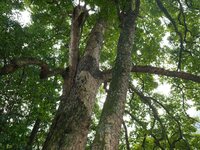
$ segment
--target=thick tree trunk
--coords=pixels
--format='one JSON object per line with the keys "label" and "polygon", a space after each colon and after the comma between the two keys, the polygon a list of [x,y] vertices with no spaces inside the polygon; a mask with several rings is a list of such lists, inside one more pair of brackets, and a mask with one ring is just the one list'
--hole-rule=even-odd
{"label": "thick tree trunk", "polygon": [[42,150],[58,150],[56,149],[63,150],[81,150],[85,149],[86,141],[91,118],[92,111],[96,96],[98,88],[99,88],[100,84],[98,77],[99,69],[99,52],[101,48],[103,41],[103,36],[105,28],[105,22],[99,19],[91,32],[88,40],[87,45],[85,49],[85,54],[79,63],[76,71],[76,75],[74,83],[67,98],[64,96],[65,101],[62,101],[66,103],[61,103],[62,107],[58,111],[49,132]]}
{"label": "thick tree trunk", "polygon": [[133,44],[133,39],[135,31],[134,29],[136,16],[135,14],[130,7],[129,8],[126,13],[123,17],[122,28],[118,42],[117,53],[116,63],[114,68],[111,82],[106,101],[103,108],[102,113],[96,134],[92,148],[94,150],[103,150],[101,149],[110,150],[116,150],[118,149],[120,134],[125,104],[127,91],[128,87],[129,77],[131,70],[131,52]]}

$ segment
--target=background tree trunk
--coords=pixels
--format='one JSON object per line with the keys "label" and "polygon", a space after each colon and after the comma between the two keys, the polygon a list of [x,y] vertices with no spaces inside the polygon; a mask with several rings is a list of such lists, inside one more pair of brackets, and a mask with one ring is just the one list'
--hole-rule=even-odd
{"label": "background tree trunk", "polygon": [[26,145],[25,149],[28,150],[32,149],[32,146],[37,135],[38,131],[40,127],[40,125],[41,121],[38,117],[35,122],[32,130],[30,135],[28,139],[27,145]]}

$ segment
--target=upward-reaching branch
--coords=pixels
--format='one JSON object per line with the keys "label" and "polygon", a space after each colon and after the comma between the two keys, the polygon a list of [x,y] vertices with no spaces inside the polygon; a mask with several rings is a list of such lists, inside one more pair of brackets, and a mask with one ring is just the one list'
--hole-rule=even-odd
{"label": "upward-reaching branch", "polygon": [[123,124],[125,137],[126,145],[126,149],[129,150],[130,150],[130,146],[128,134],[128,130],[126,126],[124,119],[122,123]]}
{"label": "upward-reaching branch", "polygon": [[74,81],[74,78],[75,76],[78,63],[79,55],[79,47],[82,30],[84,23],[88,14],[86,8],[79,5],[75,7],[72,16],[71,29],[69,50],[69,78],[65,80],[64,81],[63,91],[63,95],[68,95],[72,85]]}
{"label": "upward-reaching branch", "polygon": [[184,50],[184,41],[182,33],[179,31],[175,20],[174,20],[168,11],[164,6],[162,2],[160,1],[162,0],[156,0],[156,2],[158,6],[160,9],[170,21],[172,24],[174,28],[176,33],[177,33],[179,37],[180,47],[179,53],[178,57],[179,55],[178,64],[178,70],[181,70],[181,68],[182,54]]}
{"label": "upward-reaching branch", "polygon": [[37,135],[38,131],[40,127],[41,120],[38,118],[37,118],[34,125],[32,130],[28,139],[28,141],[25,149],[28,150],[30,150],[31,149],[35,139]]}
{"label": "upward-reaching branch", "polygon": [[[187,33],[188,32],[190,32],[186,23],[186,18],[183,7],[182,2],[179,0],[178,1],[180,10],[179,13],[178,17],[179,23],[180,24],[184,26],[184,37],[183,38],[184,42],[188,42],[186,41]],[[181,20],[181,15],[183,19],[183,21],[181,21]]]}

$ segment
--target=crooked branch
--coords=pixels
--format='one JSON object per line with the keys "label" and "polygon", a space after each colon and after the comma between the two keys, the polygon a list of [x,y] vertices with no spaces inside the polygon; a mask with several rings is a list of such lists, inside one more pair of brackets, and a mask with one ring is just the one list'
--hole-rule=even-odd
{"label": "crooked branch", "polygon": [[179,136],[178,139],[174,140],[171,145],[172,148],[175,148],[175,144],[181,140],[182,140],[186,143],[187,147],[187,149],[190,149],[190,147],[187,140],[184,136],[183,132],[181,128],[182,128],[181,125],[180,121],[175,117],[173,115],[168,109],[167,107],[160,102],[155,99],[156,98],[149,97],[147,98],[151,99],[162,107],[167,113],[176,123],[178,127]]}
{"label": "crooked branch", "polygon": [[43,79],[48,77],[53,76],[60,74],[60,75],[64,75],[64,69],[62,69],[58,68],[53,70],[49,68],[48,63],[47,65],[44,61],[36,59],[36,58],[29,57],[27,58],[23,58],[13,59],[10,63],[5,65],[1,68],[0,69],[0,76],[13,73],[14,72],[17,70],[26,66],[32,65],[39,66],[40,68],[40,78]]}
{"label": "crooked branch", "polygon": [[[154,135],[152,131],[155,125],[155,120],[154,118],[153,125],[151,128],[151,129],[148,130],[147,127],[147,123],[142,121],[135,116],[130,112],[126,110],[125,109],[125,113],[129,115],[131,118],[133,120],[139,125],[146,131],[149,131],[148,134],[149,132],[149,135],[153,137],[155,141],[154,143],[157,144],[155,145],[159,147],[163,150],[165,149],[161,146],[160,142],[160,138],[159,140],[156,135]],[[144,145],[145,143],[144,142],[146,141],[143,140],[143,147],[146,147]],[[145,132],[145,136],[148,136],[146,134]]]}
{"label": "crooked branch", "polygon": [[149,107],[152,111],[154,117],[159,123],[161,127],[162,133],[162,137],[159,139],[161,140],[165,139],[166,136],[167,138],[165,128],[163,124],[161,119],[160,118],[160,117],[156,108],[149,99],[149,98],[144,95],[139,91],[132,85],[130,85],[131,90],[138,95],[143,103],[149,106]]}
{"label": "crooked branch", "polygon": [[162,125],[162,121],[161,121],[156,108],[151,102],[154,101],[152,102],[156,103],[162,107],[166,112],[173,120],[174,121],[175,121],[178,127],[178,129],[179,137],[171,143],[168,138],[166,134],[166,137],[168,142],[171,148],[174,148],[176,143],[181,140],[182,140],[186,143],[187,147],[187,149],[190,149],[190,147],[187,140],[184,136],[181,125],[180,121],[175,117],[174,116],[167,107],[160,102],[154,98],[152,97],[148,97],[146,96],[135,88],[133,85],[130,85],[131,90],[133,90],[141,99],[141,100],[151,108],[153,112],[154,118],[160,123],[162,131],[165,133],[165,130],[167,129],[163,129],[164,127],[164,125]]}

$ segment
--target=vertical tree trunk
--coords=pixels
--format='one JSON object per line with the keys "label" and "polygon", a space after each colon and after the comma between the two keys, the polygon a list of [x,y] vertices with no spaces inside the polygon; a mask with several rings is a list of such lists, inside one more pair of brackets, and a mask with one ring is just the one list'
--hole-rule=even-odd
{"label": "vertical tree trunk", "polygon": [[92,30],[87,43],[85,50],[85,55],[81,59],[79,63],[76,71],[76,75],[74,83],[71,87],[68,98],[64,96],[65,101],[62,101],[66,103],[61,103],[62,107],[58,111],[49,132],[43,147],[43,150],[58,150],[56,149],[62,150],[66,149],[67,150],[81,150],[85,149],[86,142],[91,118],[92,111],[96,96],[98,88],[99,88],[100,84],[98,77],[99,69],[99,54],[101,47],[103,43],[103,36],[105,29],[105,22],[102,20],[98,20],[96,24]]}
{"label": "vertical tree trunk", "polygon": [[70,38],[69,51],[69,66],[68,79],[67,77],[64,81],[63,90],[63,96],[67,96],[68,95],[73,84],[77,68],[79,56],[79,42],[81,37],[82,29],[84,23],[88,14],[86,8],[79,5],[75,7],[72,15],[71,28]]}
{"label": "vertical tree trunk", "polygon": [[[117,150],[119,144],[120,132],[123,116],[126,98],[127,90],[128,88],[129,76],[131,69],[132,64],[131,59],[131,52],[133,45],[133,39],[135,31],[134,28],[135,24],[136,14],[133,10],[132,12],[131,4],[127,7],[129,7],[125,13],[124,12],[123,18],[122,27],[118,43],[117,52],[117,56],[115,66],[113,72],[112,78],[106,101],[103,108],[102,113],[98,127],[95,137],[92,149],[95,150]],[[139,5],[139,1],[138,4],[136,5]]]}
{"label": "vertical tree trunk", "polygon": [[27,144],[25,148],[27,150],[31,150],[32,148],[33,143],[37,135],[40,125],[41,120],[38,118],[37,118],[34,125],[28,140]]}

